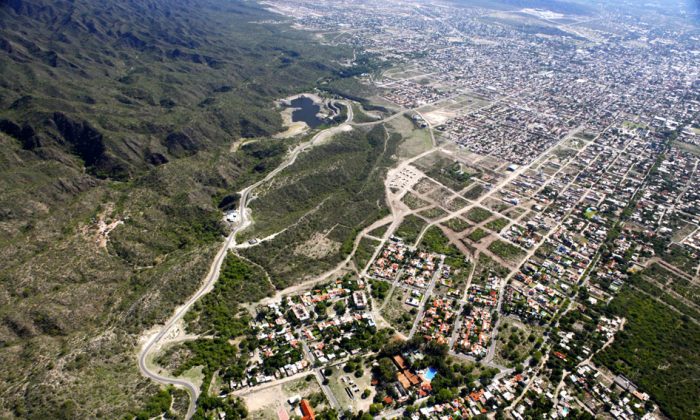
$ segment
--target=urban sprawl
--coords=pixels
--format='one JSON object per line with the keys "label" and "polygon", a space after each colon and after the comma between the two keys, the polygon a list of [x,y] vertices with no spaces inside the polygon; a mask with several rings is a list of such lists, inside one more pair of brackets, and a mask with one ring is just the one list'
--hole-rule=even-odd
{"label": "urban sprawl", "polygon": [[[575,414],[622,419],[663,418],[648,391],[597,362],[594,357],[612,344],[628,320],[610,315],[605,306],[626,286],[644,295],[648,282],[670,290],[675,300],[700,313],[700,107],[700,32],[694,27],[656,25],[615,12],[593,16],[538,9],[494,10],[444,3],[293,1],[265,1],[268,8],[294,19],[295,26],[316,34],[323,42],[355,49],[358,57],[384,66],[380,72],[368,71],[354,79],[373,89],[374,116],[388,121],[403,118],[432,145],[390,170],[386,181],[392,221],[362,233],[372,255],[355,272],[257,306],[254,326],[259,343],[246,370],[228,384],[228,392],[245,396],[276,382],[313,375],[318,382],[324,401],[298,408],[299,398],[292,398],[276,414],[283,419],[296,409],[309,419],[326,407],[341,412],[367,413],[378,418],[453,419],[495,414],[517,418],[563,418]],[[642,271],[645,282],[632,281]]]}

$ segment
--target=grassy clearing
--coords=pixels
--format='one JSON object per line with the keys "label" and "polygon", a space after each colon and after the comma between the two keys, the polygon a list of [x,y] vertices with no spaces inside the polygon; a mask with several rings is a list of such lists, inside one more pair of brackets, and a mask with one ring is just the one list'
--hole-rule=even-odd
{"label": "grassy clearing", "polygon": [[[419,193],[425,195],[429,195],[442,188],[439,184],[433,181],[426,177],[422,177],[414,186],[413,189]],[[449,192],[446,193],[449,195]]]}
{"label": "grassy clearing", "polygon": [[369,232],[369,235],[374,236],[378,238],[381,238],[385,234],[389,227],[389,226],[388,222],[387,224],[381,226]]}
{"label": "grassy clearing", "polygon": [[405,204],[411,209],[413,210],[424,207],[429,206],[429,203],[414,194],[410,192],[408,192],[403,196],[401,201]]}
{"label": "grassy clearing", "polygon": [[442,186],[440,186],[431,190],[427,195],[430,198],[436,202],[448,208],[447,205],[451,198],[452,192]]}
{"label": "grassy clearing", "polygon": [[441,229],[436,226],[432,226],[426,231],[418,247],[424,248],[429,251],[435,253],[445,255],[445,263],[455,269],[468,268],[468,262],[466,258],[458,248],[450,242]]}
{"label": "grassy clearing", "polygon": [[445,208],[450,211],[457,211],[462,209],[468,205],[468,201],[465,200],[457,196],[457,197],[454,198],[445,203]]}
{"label": "grassy clearing", "polygon": [[404,220],[397,230],[396,229],[395,235],[403,239],[407,243],[412,244],[418,237],[421,231],[427,224],[427,222],[421,218],[414,215],[408,215]]}
{"label": "grassy clearing", "polygon": [[429,220],[435,220],[443,217],[447,214],[445,211],[438,207],[432,207],[430,208],[417,213],[421,216]]}
{"label": "grassy clearing", "polygon": [[497,233],[499,232],[509,224],[509,220],[504,218],[499,218],[488,222],[485,226],[486,228],[492,231]]}
{"label": "grassy clearing", "polygon": [[531,356],[537,343],[537,339],[541,337],[543,328],[533,325],[525,325],[519,322],[514,322],[509,320],[500,327],[496,347],[496,362],[511,367],[524,362],[527,358]]}
{"label": "grassy clearing", "polygon": [[[468,167],[457,161],[446,156],[440,155],[438,160],[433,163],[430,168],[425,169],[426,174],[454,191],[458,192],[469,186],[474,182],[474,178],[478,178],[481,174],[475,169]],[[435,154],[428,157],[438,156]]]}
{"label": "grassy clearing", "polygon": [[673,231],[671,239],[674,242],[680,242],[697,229],[695,225],[679,218],[680,219],[673,220],[670,227]]}
{"label": "grassy clearing", "polygon": [[640,129],[647,129],[649,128],[645,125],[637,122],[629,121],[623,121],[622,126],[627,129],[631,130]]}
{"label": "grassy clearing", "polygon": [[492,276],[497,276],[504,279],[509,273],[509,269],[501,265],[486,254],[480,254],[472,278],[472,284],[486,284],[487,280]]}
{"label": "grassy clearing", "polygon": [[388,298],[385,306],[382,310],[381,313],[385,320],[390,323],[393,328],[406,335],[410,332],[411,329],[418,312],[417,308],[409,306],[404,303],[410,295],[410,291],[400,288],[396,288]]}
{"label": "grassy clearing", "polygon": [[370,238],[363,237],[360,242],[356,251],[353,257],[353,259],[358,270],[362,270],[369,262],[377,246],[379,246],[380,242]]}
{"label": "grassy clearing", "polygon": [[479,198],[480,196],[484,194],[485,190],[485,189],[482,184],[477,184],[473,186],[462,195],[468,200],[475,200]]}
{"label": "grassy clearing", "polygon": [[[243,251],[246,256],[266,269],[276,287],[285,287],[317,273],[325,271],[339,263],[351,251],[355,237],[360,230],[388,213],[384,200],[384,187],[382,181],[387,168],[393,164],[392,158],[400,141],[396,136],[388,136],[382,126],[377,126],[368,131],[355,130],[337,135],[332,141],[316,147],[298,157],[294,165],[287,168],[269,184],[262,188],[260,196],[251,203],[258,231],[267,232],[288,229],[272,240]],[[317,237],[321,237],[332,246],[313,253],[307,251],[318,243]]]}
{"label": "grassy clearing", "polygon": [[692,253],[682,246],[673,244],[669,246],[661,256],[665,261],[682,271],[694,277],[698,264],[700,263],[698,259],[693,257]]}
{"label": "grassy clearing", "polygon": [[483,205],[493,211],[503,213],[513,206],[505,202],[500,199],[490,197],[490,198],[484,200]]}
{"label": "grassy clearing", "polygon": [[496,255],[504,260],[513,262],[517,261],[521,259],[525,256],[525,252],[518,247],[508,242],[500,240],[496,240],[489,245],[488,249]]}
{"label": "grassy clearing", "polygon": [[479,207],[475,207],[467,211],[466,218],[475,223],[480,223],[486,220],[493,215],[491,212],[483,208]]}
{"label": "grassy clearing", "polygon": [[472,226],[471,224],[470,224],[460,217],[455,217],[450,219],[442,224],[457,233],[460,233]]}
{"label": "grassy clearing", "polygon": [[376,118],[366,113],[365,112],[360,105],[354,103],[352,104],[353,114],[353,121],[357,123],[364,123],[377,121],[380,118]]}
{"label": "grassy clearing", "polygon": [[[672,143],[674,144],[673,145],[678,148],[694,155],[700,157],[700,148],[697,144],[685,143],[680,141],[676,141]],[[700,135],[700,129],[694,128],[695,131],[697,135]]]}
{"label": "grassy clearing", "polygon": [[[371,369],[366,365],[362,370],[363,374],[358,378],[354,372],[346,372],[339,366],[332,369],[333,373],[329,379],[329,386],[342,407],[353,407],[354,412],[364,411],[368,410],[369,406],[372,401],[371,397],[372,393],[366,398],[362,398],[362,393],[366,390],[373,390],[370,384],[372,377]],[[354,391],[352,387],[349,383],[351,379],[356,386],[358,390]],[[346,390],[346,388],[350,388],[350,392],[353,396],[352,399]],[[345,383],[340,379],[345,378]]]}
{"label": "grassy clearing", "polygon": [[510,209],[509,209],[503,213],[506,216],[514,220],[518,219],[520,216],[524,214],[527,210],[520,207],[514,207]]}
{"label": "grassy clearing", "polygon": [[482,239],[490,235],[489,234],[488,232],[480,228],[475,228],[468,236],[467,234],[467,238],[473,242],[477,243],[478,242]]}
{"label": "grassy clearing", "polygon": [[201,387],[204,380],[205,376],[203,372],[204,367],[202,365],[194,366],[182,372],[179,376],[187,379],[191,381],[196,385]]}
{"label": "grassy clearing", "polygon": [[400,134],[404,137],[405,141],[398,147],[398,154],[399,158],[409,158],[420,154],[432,148],[432,141],[428,131],[424,129],[418,129],[409,118],[404,116],[402,117],[396,118],[390,122],[390,130]]}

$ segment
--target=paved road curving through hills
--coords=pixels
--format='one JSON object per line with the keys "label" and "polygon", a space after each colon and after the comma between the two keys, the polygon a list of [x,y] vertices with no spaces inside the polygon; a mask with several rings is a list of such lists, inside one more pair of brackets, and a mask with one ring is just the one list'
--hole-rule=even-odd
{"label": "paved road curving through hills", "polygon": [[159,374],[156,369],[148,364],[148,358],[157,347],[157,345],[167,334],[183,317],[192,306],[196,302],[203,296],[211,291],[219,276],[220,270],[228,251],[236,246],[236,234],[252,224],[247,207],[251,199],[251,192],[260,185],[269,180],[294,163],[301,152],[322,142],[340,132],[351,130],[350,124],[354,118],[351,103],[344,101],[340,101],[348,108],[346,123],[320,131],[307,142],[301,144],[294,148],[285,161],[272,171],[264,178],[240,191],[239,210],[240,219],[226,239],[217,253],[208,273],[199,289],[188,299],[186,303],[179,307],[158,333],[149,337],[138,355],[138,366],[143,375],[159,383],[183,388],[190,394],[190,402],[186,418],[189,419],[193,416],[196,409],[196,402],[200,393],[199,389],[190,379],[169,377]]}

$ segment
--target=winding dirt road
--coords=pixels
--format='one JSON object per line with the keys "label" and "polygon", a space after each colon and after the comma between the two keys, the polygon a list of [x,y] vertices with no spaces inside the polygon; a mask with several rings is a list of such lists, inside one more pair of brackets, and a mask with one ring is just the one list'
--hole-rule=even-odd
{"label": "winding dirt road", "polygon": [[172,385],[185,389],[190,394],[190,402],[186,416],[187,420],[192,417],[196,409],[196,402],[200,393],[199,388],[190,380],[186,378],[177,378],[161,375],[154,366],[150,365],[149,358],[154,351],[158,349],[158,345],[194,304],[203,296],[210,292],[218,279],[223,262],[229,250],[236,247],[236,234],[249,226],[252,222],[247,206],[251,199],[251,192],[260,185],[268,181],[295,162],[299,154],[311,147],[323,142],[340,132],[352,130],[351,124],[353,117],[352,105],[345,101],[339,101],[347,107],[348,111],[345,123],[320,131],[307,142],[300,144],[292,150],[285,161],[263,178],[239,192],[240,196],[239,207],[240,221],[235,225],[217,253],[208,273],[199,289],[183,305],[176,309],[173,315],[163,326],[160,331],[147,338],[138,355],[138,366],[143,375],[161,384]]}

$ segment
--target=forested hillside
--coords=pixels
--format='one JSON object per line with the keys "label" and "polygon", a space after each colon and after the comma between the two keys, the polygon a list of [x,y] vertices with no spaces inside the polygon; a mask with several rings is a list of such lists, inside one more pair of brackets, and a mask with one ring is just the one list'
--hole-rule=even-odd
{"label": "forested hillside", "polygon": [[281,121],[272,100],[313,87],[319,80],[339,74],[338,60],[348,53],[315,44],[307,35],[290,29],[280,18],[251,3],[222,0],[70,1],[13,0],[0,2],[0,261],[0,417],[58,418],[117,417],[140,408],[158,389],[138,373],[135,356],[138,333],[162,320],[197,287],[224,232],[217,207],[221,199],[275,166],[289,146],[285,141],[261,141],[257,147],[270,148],[270,154],[253,148],[230,149],[231,143],[241,137],[266,137],[280,129]]}

